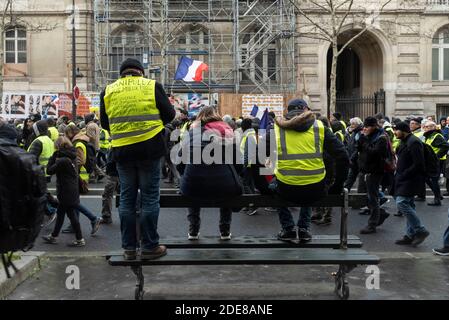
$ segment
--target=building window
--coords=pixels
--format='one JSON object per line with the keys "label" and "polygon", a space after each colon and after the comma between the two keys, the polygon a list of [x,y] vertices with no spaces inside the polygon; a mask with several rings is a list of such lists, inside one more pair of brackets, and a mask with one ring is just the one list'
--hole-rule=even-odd
{"label": "building window", "polygon": [[148,52],[148,50],[145,46],[144,36],[142,31],[136,27],[131,27],[129,28],[121,28],[113,34],[111,41],[111,46],[109,54],[110,73],[108,78],[114,80],[119,78],[119,71],[121,64],[125,59],[129,58],[133,58],[143,62],[144,53]]}
{"label": "building window", "polygon": [[185,30],[179,35],[177,40],[178,46],[177,50],[181,51],[181,53],[186,52],[193,53],[188,55],[190,56],[194,55],[193,59],[197,59],[201,60],[204,59],[204,56],[198,53],[204,53],[201,51],[207,51],[209,43],[209,36],[207,31],[202,28],[189,27]]}
{"label": "building window", "polygon": [[15,64],[22,63],[27,63],[27,50],[26,29],[19,27],[14,27],[12,28],[8,28],[5,32],[5,41],[4,45],[5,51],[4,49],[5,55],[5,63]]}
{"label": "building window", "polygon": [[250,33],[243,35],[241,50],[241,63],[245,64],[248,59],[252,59],[246,68],[246,72],[241,72],[241,77],[242,81],[247,81],[252,79],[258,81],[269,81],[276,82],[277,78],[278,54],[277,45],[275,40],[270,43],[267,47],[262,50],[258,50],[258,44],[264,40],[264,29],[260,29]]}
{"label": "building window", "polygon": [[445,27],[436,34],[432,41],[432,81],[442,81],[449,80],[449,27]]}

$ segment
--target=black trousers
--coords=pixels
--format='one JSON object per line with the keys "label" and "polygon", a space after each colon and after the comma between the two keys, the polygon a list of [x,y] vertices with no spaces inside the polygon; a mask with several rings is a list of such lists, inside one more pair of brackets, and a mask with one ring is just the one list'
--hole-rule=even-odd
{"label": "black trousers", "polygon": [[[190,232],[199,232],[201,222],[200,215],[201,208],[197,207],[192,208],[188,208],[188,215],[187,217],[190,224]],[[227,232],[230,230],[230,226],[232,221],[232,208],[220,208],[220,215],[219,228],[220,232]]]}
{"label": "black trousers", "polygon": [[426,183],[430,188],[432,191],[434,195],[435,199],[439,201],[441,197],[441,190],[439,184],[439,177],[426,177]]}
{"label": "black trousers", "polygon": [[79,221],[77,214],[75,214],[75,207],[66,206],[59,204],[57,210],[57,216],[54,229],[52,233],[52,237],[57,237],[59,234],[63,225],[65,217],[66,214],[69,219],[71,224],[71,225],[75,232],[75,235],[77,240],[81,240],[83,238]]}
{"label": "black trousers", "polygon": [[384,175],[383,173],[370,173],[364,175],[366,184],[368,201],[368,207],[370,211],[370,217],[368,221],[368,225],[372,227],[377,227],[378,223],[379,223],[380,213],[379,192],[379,188]]}

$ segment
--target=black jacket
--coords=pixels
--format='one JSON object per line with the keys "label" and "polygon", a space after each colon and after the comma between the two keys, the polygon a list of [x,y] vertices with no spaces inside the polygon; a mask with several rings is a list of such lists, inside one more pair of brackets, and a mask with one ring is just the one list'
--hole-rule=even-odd
{"label": "black jacket", "polygon": [[358,156],[358,152],[357,147],[358,141],[361,135],[361,132],[363,128],[363,126],[361,125],[353,130],[348,136],[347,141],[347,148],[351,165],[357,167]]}
{"label": "black jacket", "polygon": [[[187,137],[183,139],[180,154],[190,163],[185,165],[183,172],[181,183],[181,194],[196,198],[205,198],[220,199],[227,198],[242,194],[242,185],[233,164],[225,164],[225,149],[233,152],[235,149],[233,130],[228,124],[219,121],[209,123],[200,130],[191,128]],[[217,134],[212,138],[216,141],[224,141],[225,137],[230,144],[221,146],[222,150],[222,159],[218,159],[217,163],[205,164],[202,157],[200,164],[193,164],[193,156],[194,148],[197,148],[194,141],[201,141],[201,154],[203,154],[204,147],[209,144],[209,141],[203,141],[197,136],[204,132],[204,130],[214,130]],[[188,154],[182,155],[183,152]]]}
{"label": "black jacket", "polygon": [[384,173],[385,165],[385,159],[388,157],[387,142],[388,137],[385,133],[383,129],[377,129],[369,136],[361,135],[358,142],[357,147],[359,153],[358,156],[358,162],[359,170],[363,173]]}
{"label": "black jacket", "polygon": [[78,171],[76,167],[76,150],[73,148],[56,151],[49,160],[47,167],[47,173],[51,175],[56,174],[57,184],[56,182],[57,190],[57,197],[61,205],[74,207],[80,203],[78,177]]}
{"label": "black jacket", "polygon": [[421,193],[424,187],[425,179],[425,168],[423,148],[423,144],[417,137],[410,133],[401,143],[397,150],[398,161],[394,181],[392,193],[396,196],[403,196],[412,197]]}
{"label": "black jacket", "polygon": [[[141,160],[156,159],[162,157],[166,152],[166,145],[164,142],[164,134],[162,130],[161,132],[151,139],[138,143],[120,147],[113,148],[113,159],[118,163],[123,163],[136,160]],[[161,119],[165,125],[173,120],[176,114],[174,108],[171,104],[161,84],[156,83],[155,91],[156,101],[156,106],[159,110]],[[109,120],[106,113],[104,101],[105,91],[100,93],[100,117],[101,127],[110,132]]]}
{"label": "black jacket", "polygon": [[435,147],[439,149],[438,153],[437,154],[438,159],[439,159],[446,155],[449,150],[449,144],[444,138],[440,130],[431,130],[431,131],[425,132],[424,135],[426,141],[432,137],[432,136],[437,134],[440,133],[441,135],[437,135],[433,141],[432,143],[432,147]]}
{"label": "black jacket", "polygon": [[[338,194],[342,192],[344,181],[346,180],[349,168],[349,158],[344,145],[332,132],[329,128],[325,127],[324,134],[324,142],[323,147],[326,157],[332,157],[335,163],[335,169],[334,184],[329,188],[329,193]],[[278,180],[278,192],[287,199],[298,201],[298,195],[303,194],[302,190],[313,191],[307,194],[314,194],[314,200],[307,196],[304,200],[307,202],[313,201],[318,199],[325,195],[325,180],[315,184],[304,186],[295,186],[284,184]],[[286,129],[291,129],[301,132],[308,131],[315,121],[315,117],[311,112],[299,113],[296,111],[292,111],[287,114],[283,120],[277,119],[277,124]],[[275,144],[272,144],[272,148],[276,148]]]}

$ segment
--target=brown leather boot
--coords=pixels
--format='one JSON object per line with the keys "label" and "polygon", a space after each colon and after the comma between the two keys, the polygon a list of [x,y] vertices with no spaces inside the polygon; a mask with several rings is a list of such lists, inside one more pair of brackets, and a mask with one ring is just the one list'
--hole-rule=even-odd
{"label": "brown leather boot", "polygon": [[141,260],[149,260],[161,257],[167,254],[167,249],[165,246],[161,245],[158,246],[152,250],[142,250],[141,253]]}

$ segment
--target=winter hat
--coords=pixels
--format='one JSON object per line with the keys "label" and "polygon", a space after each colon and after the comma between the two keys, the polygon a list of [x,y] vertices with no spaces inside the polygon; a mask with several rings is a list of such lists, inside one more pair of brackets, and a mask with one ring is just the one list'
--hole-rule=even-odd
{"label": "winter hat", "polygon": [[332,114],[334,118],[338,119],[336,120],[341,120],[342,116],[341,113],[337,112],[336,112]]}
{"label": "winter hat", "polygon": [[40,121],[42,118],[40,114],[39,113],[35,113],[37,114],[30,115],[29,119],[33,121],[34,122]]}
{"label": "winter hat", "polygon": [[46,135],[48,132],[48,125],[46,120],[39,120],[39,121],[34,123],[32,129],[33,127],[33,131],[37,137],[42,135]]}
{"label": "winter hat", "polygon": [[308,105],[306,101],[302,99],[293,99],[289,101],[288,104],[287,110],[289,111],[298,110],[304,110],[305,108],[309,109]]}
{"label": "winter hat", "polygon": [[378,125],[378,123],[377,119],[371,116],[370,116],[366,118],[365,117],[364,126],[365,127],[371,127],[375,126],[376,128]]}
{"label": "winter hat", "polygon": [[88,113],[90,114],[86,114],[84,117],[84,121],[86,125],[87,124],[95,119],[95,114],[93,113]]}
{"label": "winter hat", "polygon": [[409,126],[406,122],[402,121],[398,123],[397,123],[394,128],[396,130],[398,130],[406,133],[410,133],[411,131],[410,127]]}
{"label": "winter hat", "polygon": [[120,74],[122,74],[126,69],[131,68],[137,69],[142,71],[142,73],[144,73],[144,69],[140,61],[137,60],[132,58],[129,58],[122,62],[120,69]]}

